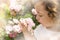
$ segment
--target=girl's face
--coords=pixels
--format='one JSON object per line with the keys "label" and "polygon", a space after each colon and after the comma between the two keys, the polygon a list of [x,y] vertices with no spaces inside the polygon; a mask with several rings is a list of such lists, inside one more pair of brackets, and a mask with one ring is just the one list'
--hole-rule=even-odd
{"label": "girl's face", "polygon": [[46,11],[43,5],[36,4],[35,7],[37,13],[36,16],[37,21],[41,23],[42,25],[46,27],[50,27],[52,23],[52,19],[48,16],[48,11]]}

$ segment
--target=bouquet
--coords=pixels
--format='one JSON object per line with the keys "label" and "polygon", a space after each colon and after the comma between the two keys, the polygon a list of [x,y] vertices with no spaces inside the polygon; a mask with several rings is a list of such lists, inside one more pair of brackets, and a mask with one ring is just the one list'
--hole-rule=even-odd
{"label": "bouquet", "polygon": [[[32,20],[31,18],[22,18],[19,20],[15,19],[11,20],[8,21],[8,25],[6,25],[6,29],[5,27],[6,32],[9,36],[11,38],[15,38],[17,35],[18,34],[22,32],[22,28],[24,28],[20,26],[19,23],[20,22],[24,24],[25,26],[26,24],[29,32],[32,28],[33,26],[34,28],[35,24]],[[27,24],[28,24],[28,25],[27,26]]]}

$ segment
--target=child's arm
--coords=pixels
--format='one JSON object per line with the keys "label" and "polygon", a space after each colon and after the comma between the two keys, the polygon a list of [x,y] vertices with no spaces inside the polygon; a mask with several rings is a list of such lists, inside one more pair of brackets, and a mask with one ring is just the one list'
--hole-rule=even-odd
{"label": "child's arm", "polygon": [[[32,35],[30,31],[29,32],[27,28],[28,28],[26,25],[25,23],[25,25],[22,23],[19,24],[22,26],[22,31],[25,38],[25,40],[35,40],[37,39],[33,36],[35,35]],[[33,31],[32,28],[31,31]]]}

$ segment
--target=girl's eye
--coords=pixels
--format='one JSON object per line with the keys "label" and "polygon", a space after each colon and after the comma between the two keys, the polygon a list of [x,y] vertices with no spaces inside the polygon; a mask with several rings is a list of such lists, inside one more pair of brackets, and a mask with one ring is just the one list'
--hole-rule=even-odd
{"label": "girl's eye", "polygon": [[41,17],[44,15],[39,15]]}
{"label": "girl's eye", "polygon": [[[40,17],[44,16],[42,15],[41,14],[38,10],[37,12],[39,17]],[[39,14],[40,14],[40,15],[39,16]]]}
{"label": "girl's eye", "polygon": [[38,10],[37,13],[39,13]]}

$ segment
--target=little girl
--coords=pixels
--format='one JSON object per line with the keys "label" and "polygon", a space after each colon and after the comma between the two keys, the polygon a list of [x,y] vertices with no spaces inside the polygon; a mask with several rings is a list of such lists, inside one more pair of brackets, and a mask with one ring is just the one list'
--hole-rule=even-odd
{"label": "little girl", "polygon": [[[37,26],[37,28],[34,30],[34,35],[31,35],[31,33],[27,30],[27,27],[25,25],[21,23],[22,26],[24,26],[22,27],[23,30],[22,31],[23,31],[23,34],[24,34],[25,40],[60,40],[60,12],[59,11],[60,11],[60,8],[59,8],[60,7],[59,5],[59,0],[57,0],[56,1],[54,0],[54,2],[52,0],[43,0],[38,2],[39,2],[35,4],[34,8],[35,7],[35,9],[34,10],[33,13],[35,15],[38,22],[41,23],[39,26]],[[35,13],[35,14],[34,13]]]}

